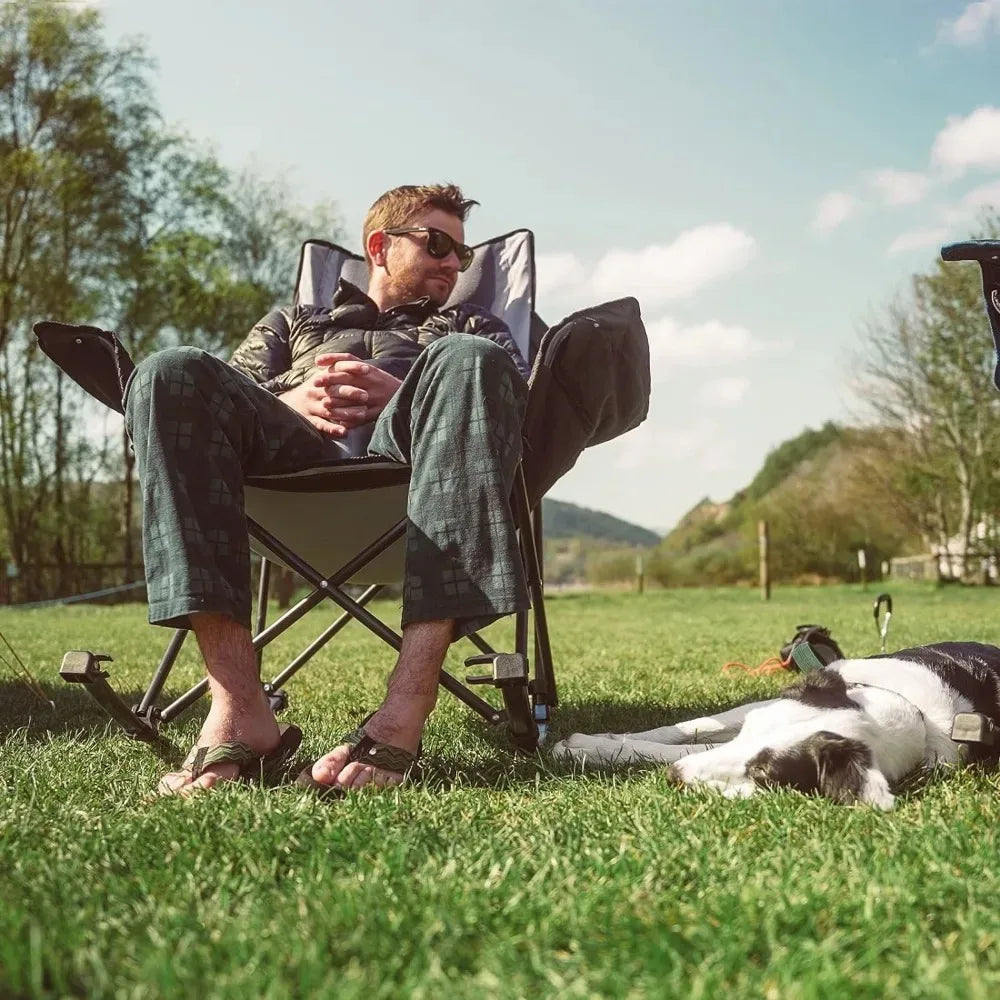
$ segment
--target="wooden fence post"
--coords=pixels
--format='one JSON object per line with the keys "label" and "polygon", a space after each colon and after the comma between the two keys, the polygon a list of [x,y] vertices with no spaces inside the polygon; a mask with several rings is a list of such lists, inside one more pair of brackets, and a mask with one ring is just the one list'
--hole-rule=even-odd
{"label": "wooden fence post", "polygon": [[766,601],[770,599],[771,593],[771,587],[769,561],[769,532],[767,520],[761,520],[758,525],[759,561],[760,587],[762,599]]}
{"label": "wooden fence post", "polygon": [[640,553],[636,558],[635,572],[636,570],[637,592],[642,595],[644,591],[644,572],[643,557]]}

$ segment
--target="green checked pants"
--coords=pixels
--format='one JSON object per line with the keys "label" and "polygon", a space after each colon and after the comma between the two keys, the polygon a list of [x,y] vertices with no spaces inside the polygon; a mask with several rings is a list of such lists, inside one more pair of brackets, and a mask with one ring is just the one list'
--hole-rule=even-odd
{"label": "green checked pants", "polygon": [[[294,471],[344,457],[343,446],[318,431],[275,396],[226,363],[199,349],[184,347],[160,351],[139,364],[125,389],[126,425],[134,446],[143,504],[143,547],[151,623],[186,628],[192,612],[223,613],[249,628],[251,609],[250,551],[244,510],[243,487],[245,477]],[[505,351],[485,338],[453,333],[425,349],[376,423],[368,452],[411,466],[402,622],[455,619],[457,638],[528,605],[527,591],[508,499],[521,452],[521,430],[528,387]]]}

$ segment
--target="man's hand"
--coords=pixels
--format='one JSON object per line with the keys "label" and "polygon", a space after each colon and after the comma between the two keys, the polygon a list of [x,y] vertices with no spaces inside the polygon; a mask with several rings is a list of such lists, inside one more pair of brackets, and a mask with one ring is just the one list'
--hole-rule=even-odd
{"label": "man's hand", "polygon": [[320,354],[316,359],[316,367],[301,385],[278,396],[291,408],[307,418],[312,425],[322,433],[339,438],[345,436],[349,429],[375,421],[402,382],[393,376],[348,353]]}

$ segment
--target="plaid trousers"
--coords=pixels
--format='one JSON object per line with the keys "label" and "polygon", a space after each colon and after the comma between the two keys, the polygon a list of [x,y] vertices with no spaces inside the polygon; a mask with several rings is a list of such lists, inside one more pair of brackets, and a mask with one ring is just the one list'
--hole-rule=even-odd
{"label": "plaid trousers", "polygon": [[[294,471],[344,456],[344,446],[313,428],[306,419],[230,365],[197,348],[180,347],[158,352],[139,364],[125,389],[126,425],[134,446],[143,507],[143,548],[151,623],[186,628],[192,612],[223,613],[249,628],[251,609],[250,555],[242,487],[247,476]],[[521,433],[528,386],[504,350],[484,338],[454,333],[426,347],[375,424],[368,452],[411,466],[402,622],[454,619],[456,638],[529,605],[509,499],[521,449]]]}

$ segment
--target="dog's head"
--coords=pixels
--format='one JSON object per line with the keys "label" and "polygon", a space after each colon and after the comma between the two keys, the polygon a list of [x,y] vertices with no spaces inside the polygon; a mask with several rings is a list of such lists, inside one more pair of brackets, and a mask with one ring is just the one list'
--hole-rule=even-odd
{"label": "dog's head", "polygon": [[889,809],[892,803],[884,777],[873,783],[873,763],[871,751],[863,742],[821,729],[791,746],[780,748],[765,747],[746,762],[746,775],[755,785],[765,788],[787,787],[806,794],[816,794],[839,803],[869,802]]}
{"label": "dog's head", "polygon": [[[877,763],[880,743],[894,738],[898,729],[913,746],[913,754],[922,749],[922,725],[918,712],[893,704],[891,712],[883,712],[879,698],[898,698],[887,691],[884,695],[849,690],[840,673],[819,669],[784,691],[778,699],[749,713],[738,736],[729,743],[679,759],[671,768],[672,778],[682,784],[709,784],[732,796],[748,796],[763,788],[791,788],[807,794],[819,795],[839,803],[867,803],[882,809],[891,809],[894,801],[887,778]],[[911,733],[915,724],[921,733]],[[890,717],[888,729],[884,717]]]}

